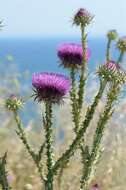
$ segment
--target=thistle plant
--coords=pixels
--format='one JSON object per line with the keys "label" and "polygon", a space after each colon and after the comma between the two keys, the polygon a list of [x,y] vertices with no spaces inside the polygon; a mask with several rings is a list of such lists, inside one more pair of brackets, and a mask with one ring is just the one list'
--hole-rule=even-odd
{"label": "thistle plant", "polygon": [[0,185],[2,189],[3,190],[11,190],[12,189],[9,184],[8,181],[7,177],[6,164],[7,160],[6,162],[7,158],[7,153],[5,153],[3,157],[0,158]]}
{"label": "thistle plant", "polygon": [[[65,43],[59,46],[57,53],[60,60],[60,66],[69,71],[69,78],[61,74],[45,72],[34,73],[32,77],[33,94],[30,96],[34,97],[34,100],[44,106],[44,111],[42,119],[42,126],[44,130],[44,134],[45,138],[41,144],[40,142],[40,147],[38,151],[34,150],[28,141],[24,126],[18,114],[20,110],[22,110],[24,104],[23,100],[12,94],[6,101],[5,105],[8,110],[13,112],[14,118],[17,124],[17,128],[16,132],[35,164],[38,170],[42,184],[42,188],[46,190],[54,190],[54,184],[55,176],[59,174],[60,176],[60,183],[64,169],[70,161],[70,159],[75,153],[78,148],[81,154],[82,172],[80,178],[80,184],[78,189],[83,190],[90,190],[91,181],[95,175],[95,171],[101,152],[100,145],[108,122],[111,118],[114,111],[115,104],[119,97],[123,85],[126,81],[126,73],[121,66],[126,50],[126,40],[124,37],[119,39],[116,43],[116,48],[118,48],[120,54],[118,60],[113,60],[110,53],[112,43],[117,39],[117,33],[114,29],[107,33],[107,43],[105,63],[98,67],[96,74],[99,79],[99,87],[91,105],[87,106],[84,97],[86,93],[86,82],[88,78],[88,63],[91,56],[91,52],[87,42],[87,27],[91,22],[94,16],[85,9],[80,9],[75,15],[73,19],[73,24],[80,28],[81,36],[81,44],[71,43]],[[54,154],[53,143],[54,139],[53,132],[54,128],[53,115],[54,114],[53,109],[55,105],[61,105],[64,101],[64,99],[68,93],[71,101],[71,110],[73,125],[73,130],[75,134],[75,137],[65,152],[56,160]],[[86,133],[88,128],[91,127],[91,122],[95,114],[98,105],[104,94],[105,98],[106,97],[103,111],[100,113],[93,138],[93,142],[90,148],[86,140]],[[96,184],[92,186],[92,190],[98,190],[100,186]],[[43,162],[43,159],[46,155],[46,166]],[[83,115],[83,107],[86,111],[85,115]]]}

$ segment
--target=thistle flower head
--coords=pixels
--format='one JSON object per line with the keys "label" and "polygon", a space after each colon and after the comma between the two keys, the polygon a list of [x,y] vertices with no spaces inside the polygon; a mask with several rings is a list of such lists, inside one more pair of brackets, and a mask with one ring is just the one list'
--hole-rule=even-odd
{"label": "thistle flower head", "polygon": [[124,53],[122,52],[126,52],[126,36],[121,38],[120,38],[117,43],[117,47],[120,51],[120,52]]}
{"label": "thistle flower head", "polygon": [[100,190],[98,184],[96,184],[92,186],[91,190]]}
{"label": "thistle flower head", "polygon": [[82,9],[79,9],[77,13],[75,15],[73,20],[73,24],[76,24],[77,26],[81,26],[85,27],[90,24],[94,16],[93,15],[92,16],[90,12],[85,9],[81,8]]}
{"label": "thistle flower head", "polygon": [[54,103],[60,103],[60,102],[70,89],[71,85],[70,79],[61,74],[52,73],[48,73],[44,72],[45,73],[37,73],[33,74],[32,79],[32,84],[34,88],[35,96],[35,101],[37,98],[38,102],[45,101],[46,103],[46,101]]}
{"label": "thistle flower head", "polygon": [[10,96],[5,102],[5,106],[8,110],[12,111],[16,111],[20,109],[22,107],[23,103],[23,101],[15,95],[14,94],[10,95]]}
{"label": "thistle flower head", "polygon": [[107,34],[108,39],[111,40],[116,40],[118,36],[117,31],[115,30],[110,30]]}
{"label": "thistle flower head", "polygon": [[[83,50],[81,45],[79,44],[69,43],[65,43],[67,44],[62,44],[58,49],[57,54],[61,61],[61,65],[65,67],[66,68],[80,68],[80,67],[82,64]],[[86,52],[86,60],[88,61],[90,57],[91,53],[89,49],[87,49]]]}
{"label": "thistle flower head", "polygon": [[117,84],[122,84],[126,82],[126,73],[121,67],[121,66],[114,61],[110,61],[110,62],[103,64],[105,65],[100,66],[99,70],[98,71],[99,76],[104,78],[109,81],[119,83]]}

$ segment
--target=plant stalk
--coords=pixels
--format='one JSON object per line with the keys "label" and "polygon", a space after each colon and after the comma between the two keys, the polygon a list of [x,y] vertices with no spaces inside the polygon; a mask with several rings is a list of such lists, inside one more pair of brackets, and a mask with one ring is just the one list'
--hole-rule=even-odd
{"label": "plant stalk", "polygon": [[53,155],[52,146],[52,103],[50,102],[46,102],[46,103],[45,107],[46,105],[45,121],[46,127],[45,125],[46,141],[46,148],[47,152],[46,150],[47,158],[47,177],[45,185],[45,190],[53,190],[53,173],[52,169],[53,165],[53,160],[52,153]]}

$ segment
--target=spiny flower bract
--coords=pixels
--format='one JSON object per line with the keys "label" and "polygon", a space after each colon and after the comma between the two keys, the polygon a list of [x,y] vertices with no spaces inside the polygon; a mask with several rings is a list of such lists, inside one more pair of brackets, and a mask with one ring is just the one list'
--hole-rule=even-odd
{"label": "spiny flower bract", "polygon": [[94,16],[88,11],[86,9],[82,8],[81,7],[75,15],[73,20],[73,24],[76,24],[78,26],[83,26],[84,27],[90,24]]}
{"label": "spiny flower bract", "polygon": [[64,96],[69,92],[71,85],[70,79],[65,76],[61,74],[52,73],[42,72],[40,73],[34,73],[32,77],[32,84],[34,89],[35,101],[37,98],[38,102],[45,101],[55,103],[60,103],[60,101],[62,101]]}
{"label": "spiny flower bract", "polygon": [[22,107],[23,103],[23,101],[15,95],[14,94],[10,95],[10,96],[5,102],[5,106],[8,110],[12,111],[16,111],[20,109]]}
{"label": "spiny flower bract", "polygon": [[126,37],[123,37],[119,39],[117,43],[117,47],[120,51],[121,52],[126,52]]}
{"label": "spiny flower bract", "polygon": [[[83,51],[82,46],[80,44],[70,43],[66,43],[61,45],[60,45],[58,49],[57,54],[61,61],[61,65],[66,68],[76,68],[76,69],[81,67],[82,63]],[[86,51],[86,60],[88,61],[90,57],[91,52],[90,51],[88,48]]]}
{"label": "spiny flower bract", "polygon": [[126,81],[126,73],[121,67],[121,66],[114,61],[108,61],[110,62],[103,64],[105,65],[100,66],[98,72],[99,76],[104,78],[109,81],[118,83],[119,84],[125,83]]}

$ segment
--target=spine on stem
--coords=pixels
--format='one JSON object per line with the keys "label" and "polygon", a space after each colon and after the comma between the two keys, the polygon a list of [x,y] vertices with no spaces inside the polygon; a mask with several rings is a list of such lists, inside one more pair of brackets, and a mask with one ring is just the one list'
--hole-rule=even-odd
{"label": "spine on stem", "polygon": [[83,176],[82,182],[80,188],[81,189],[85,190],[89,190],[89,184],[93,176],[92,174],[93,174],[95,163],[97,163],[97,160],[99,156],[99,151],[100,145],[103,135],[105,128],[106,125],[108,121],[111,117],[113,112],[113,104],[117,99],[120,89],[121,88],[117,88],[119,87],[114,85],[110,90],[110,91],[107,96],[107,102],[104,111],[101,115],[98,122],[94,137],[92,149],[88,160],[85,167],[85,172]]}
{"label": "spine on stem", "polygon": [[45,120],[46,124],[45,128],[46,138],[46,147],[47,151],[46,149],[47,159],[47,176],[45,188],[47,190],[53,190],[53,173],[52,169],[53,163],[53,159],[52,154],[53,156],[52,147],[52,104],[50,102],[46,102],[46,111]]}

